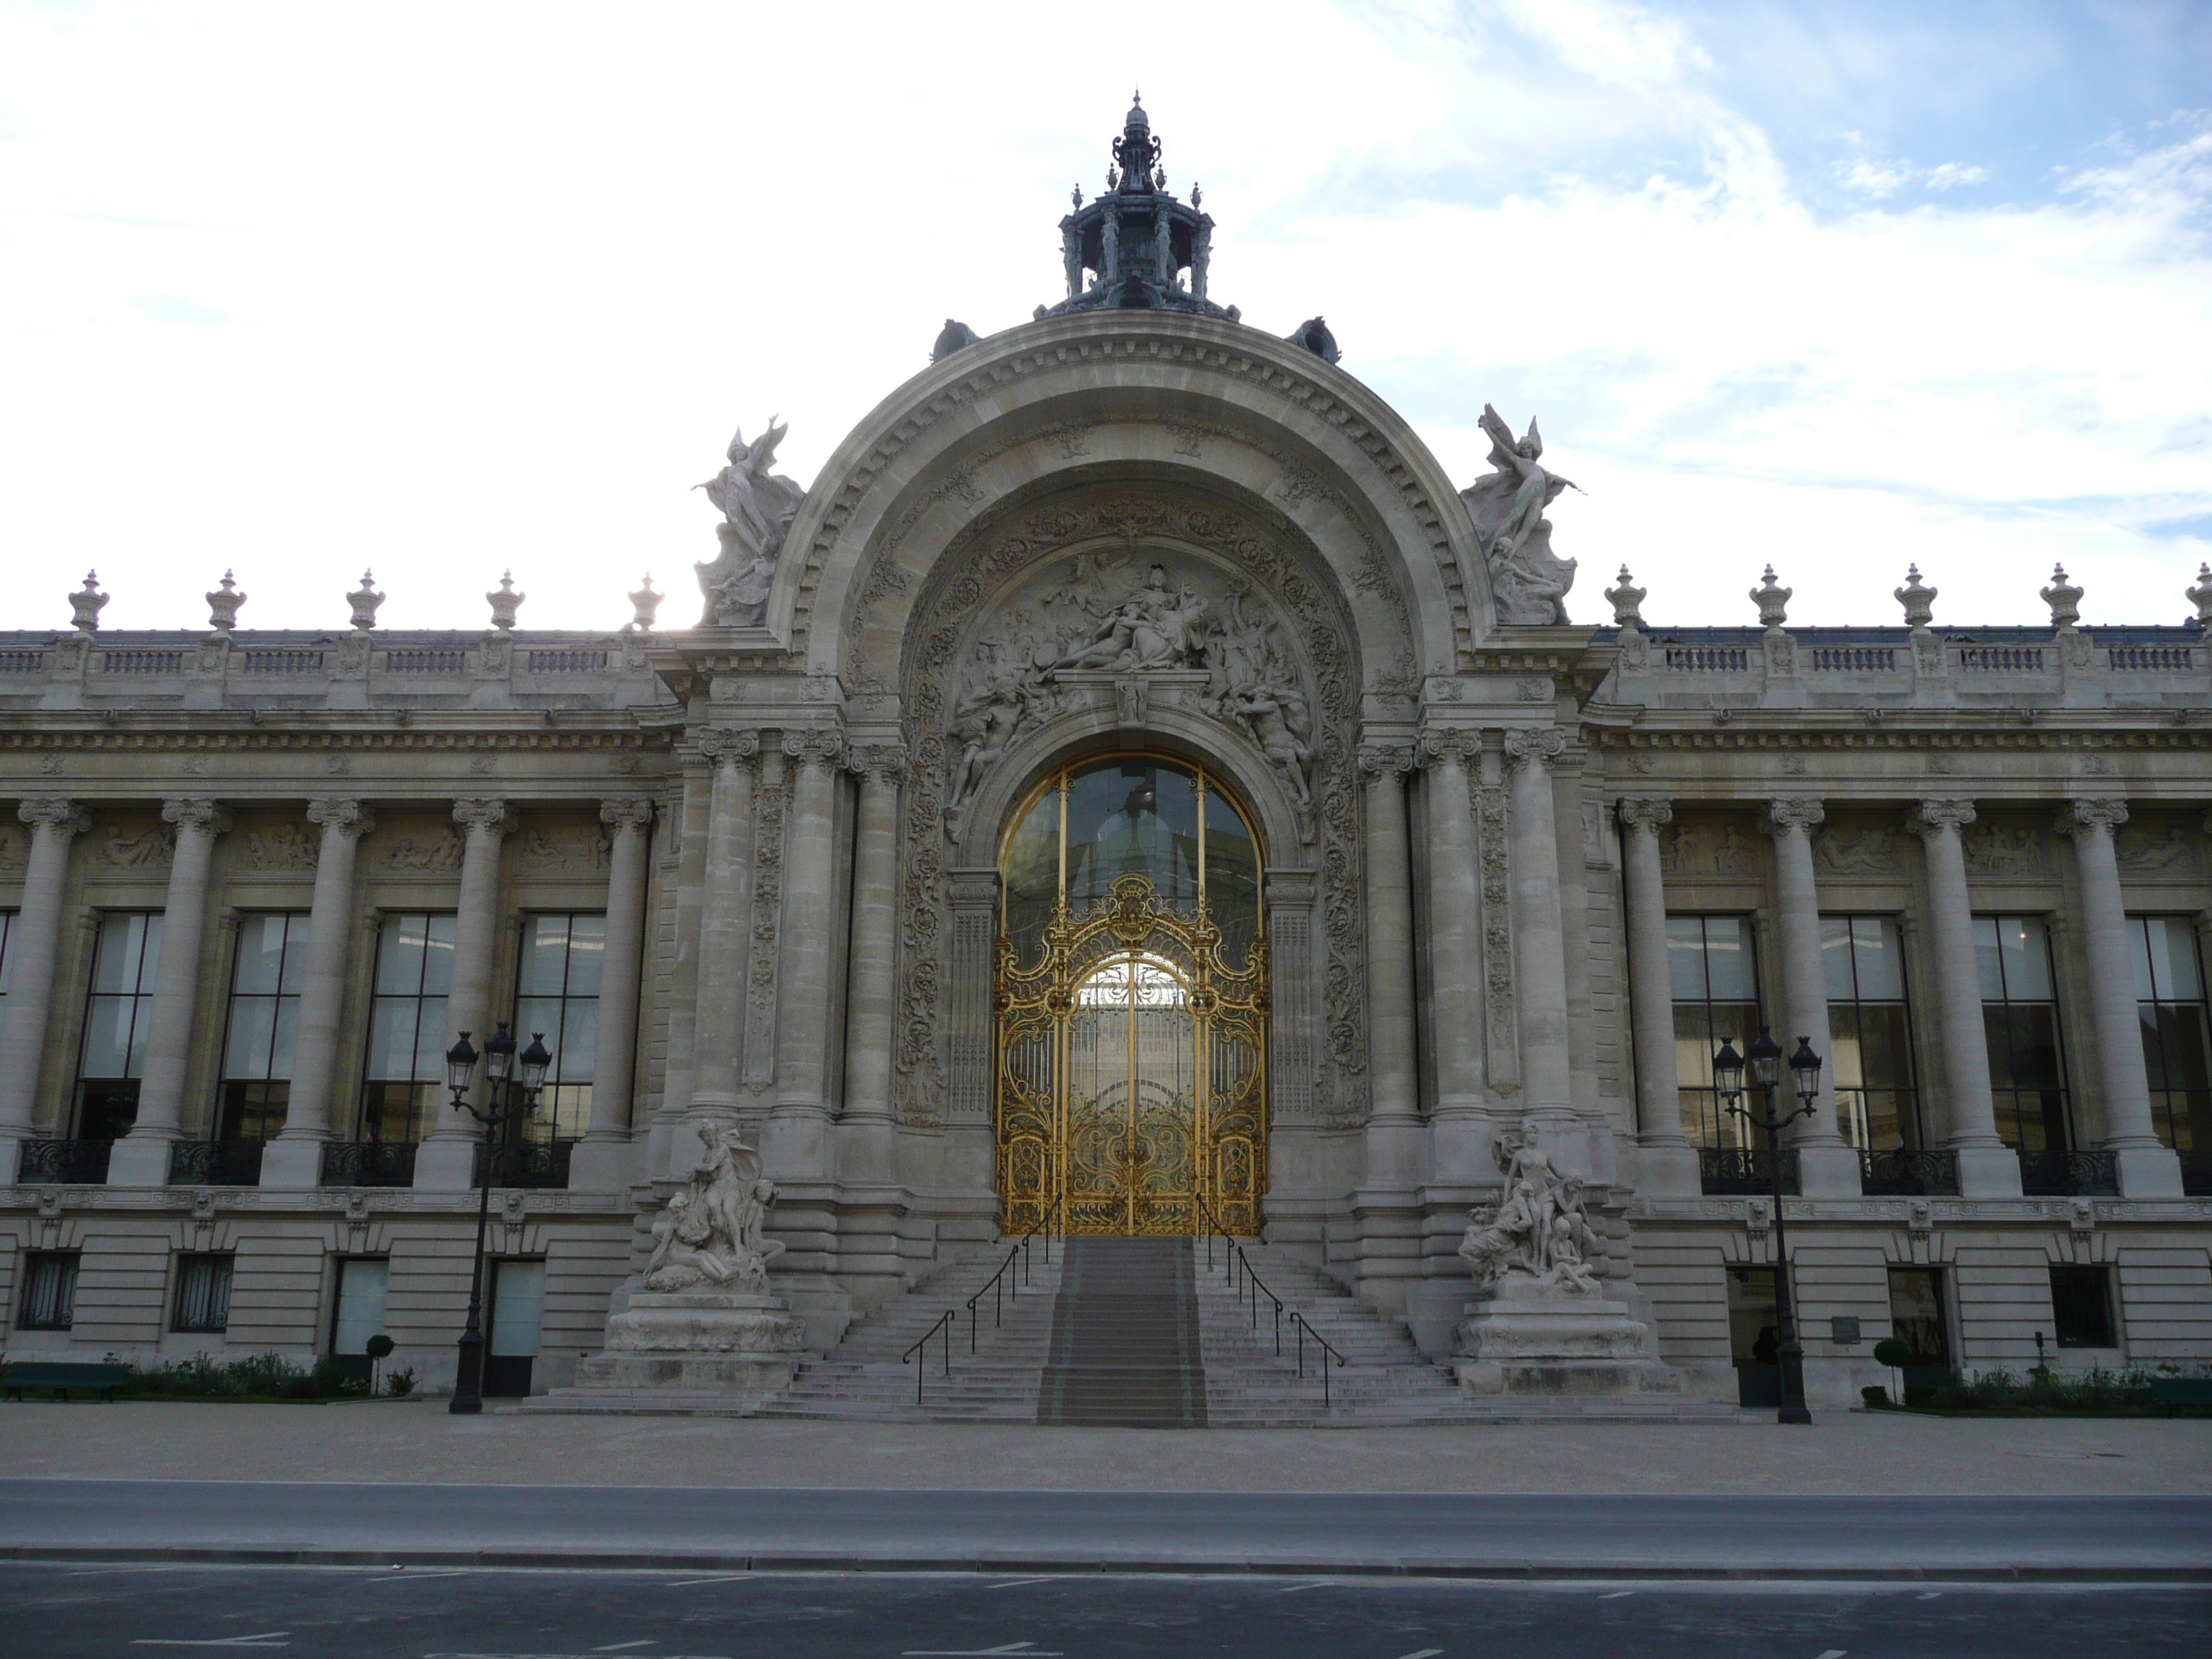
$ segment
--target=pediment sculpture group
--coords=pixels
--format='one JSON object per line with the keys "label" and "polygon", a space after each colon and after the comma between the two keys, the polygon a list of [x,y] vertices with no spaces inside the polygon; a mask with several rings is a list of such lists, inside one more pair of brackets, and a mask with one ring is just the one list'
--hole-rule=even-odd
{"label": "pediment sculpture group", "polygon": [[1493,1294],[1518,1284],[1571,1295],[1601,1295],[1603,1288],[1590,1264],[1600,1245],[1584,1212],[1580,1179],[1561,1174],[1547,1153],[1510,1133],[1500,1136],[1493,1151],[1505,1177],[1503,1194],[1496,1204],[1474,1207],[1458,1252],[1468,1265],[1479,1287]]}

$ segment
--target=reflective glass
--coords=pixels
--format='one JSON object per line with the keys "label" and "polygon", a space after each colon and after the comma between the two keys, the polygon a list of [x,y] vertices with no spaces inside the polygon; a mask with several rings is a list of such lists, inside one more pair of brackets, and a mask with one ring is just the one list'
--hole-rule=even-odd
{"label": "reflective glass", "polygon": [[520,988],[524,995],[560,995],[564,988],[568,960],[569,920],[566,915],[536,915],[530,918],[520,975]]}
{"label": "reflective glass", "polygon": [[276,994],[282,981],[286,939],[286,917],[282,914],[251,914],[240,920],[233,989],[246,994]]}
{"label": "reflective glass", "polygon": [[571,997],[597,997],[600,991],[605,936],[605,916],[599,915],[577,915],[568,917],[568,952],[565,993]]}
{"label": "reflective glass", "polygon": [[131,1030],[136,998],[114,996],[94,996],[88,1006],[81,1075],[89,1078],[114,1079],[130,1075]]}
{"label": "reflective glass", "polygon": [[276,999],[272,996],[240,996],[232,999],[228,1036],[222,1073],[226,1079],[264,1079],[270,1077],[270,1055],[276,1027]]}
{"label": "reflective glass", "polygon": [[1208,908],[1223,933],[1222,959],[1231,969],[1241,969],[1249,959],[1258,916],[1261,878],[1258,850],[1251,835],[1231,800],[1209,785],[1206,807],[1206,878]]}

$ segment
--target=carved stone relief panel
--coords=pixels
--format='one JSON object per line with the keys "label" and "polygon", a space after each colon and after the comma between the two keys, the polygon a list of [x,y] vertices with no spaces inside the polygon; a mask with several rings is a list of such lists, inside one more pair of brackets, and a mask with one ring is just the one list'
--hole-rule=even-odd
{"label": "carved stone relief panel", "polygon": [[173,857],[174,831],[152,817],[106,820],[96,825],[89,839],[92,863],[112,872],[134,872],[165,870]]}
{"label": "carved stone relief panel", "polygon": [[319,833],[295,818],[246,823],[238,829],[232,840],[240,867],[257,872],[311,872],[318,862]]}
{"label": "carved stone relief panel", "polygon": [[1755,842],[1747,826],[1729,819],[1704,818],[1679,815],[1658,833],[1665,876],[1674,879],[1737,879],[1755,877],[1759,869]]}
{"label": "carved stone relief panel", "polygon": [[1814,842],[1815,867],[1824,875],[1840,878],[1893,878],[1904,873],[1900,832],[1887,823],[1842,817],[1829,819]]}
{"label": "carved stone relief panel", "polygon": [[2148,812],[2133,817],[2115,836],[2115,857],[2122,872],[2137,878],[2190,880],[2200,878],[2203,871],[2204,832],[2197,826],[2198,820]]}
{"label": "carved stone relief panel", "polygon": [[462,864],[465,843],[459,830],[451,823],[428,817],[396,820],[377,851],[376,866],[394,872],[457,873]]}
{"label": "carved stone relief panel", "polygon": [[1261,757],[1290,804],[1304,848],[1274,850],[1284,862],[1318,862],[1329,1028],[1314,1110],[1321,1117],[1352,1117],[1363,1109],[1365,1042],[1358,897],[1358,822],[1351,763],[1361,684],[1347,619],[1331,588],[1266,527],[1165,490],[1158,495],[1115,495],[1000,521],[968,556],[949,558],[914,615],[902,666],[907,743],[915,765],[907,795],[901,939],[902,1001],[898,1060],[900,1110],[911,1121],[933,1121],[944,1109],[940,962],[947,926],[946,861],[951,847],[970,834],[969,814],[1007,750],[1065,719],[1073,729],[1097,730],[1100,719],[1139,727],[1170,710]]}
{"label": "carved stone relief panel", "polygon": [[11,826],[0,825],[0,869],[15,871],[27,863],[28,841],[25,834]]}
{"label": "carved stone relief panel", "polygon": [[516,838],[517,870],[521,876],[548,878],[604,875],[608,868],[612,844],[599,824],[590,821],[565,822],[557,820],[527,825]]}
{"label": "carved stone relief panel", "polygon": [[1992,877],[2048,877],[2057,873],[2056,858],[2048,831],[2038,825],[2026,821],[1983,817],[1962,831],[1962,848],[1965,864],[1969,874]]}

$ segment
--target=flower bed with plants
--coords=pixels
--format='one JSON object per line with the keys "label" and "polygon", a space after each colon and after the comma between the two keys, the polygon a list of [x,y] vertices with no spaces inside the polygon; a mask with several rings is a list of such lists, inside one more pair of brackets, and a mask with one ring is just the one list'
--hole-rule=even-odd
{"label": "flower bed with plants", "polygon": [[[2021,1376],[2003,1370],[1983,1371],[1970,1379],[1953,1371],[1931,1386],[1906,1388],[1902,1406],[1892,1400],[1888,1388],[1878,1385],[1862,1389],[1864,1403],[1872,1409],[1947,1415],[2051,1416],[2055,1415],[2166,1416],[2169,1408],[2156,1400],[2153,1382],[2208,1374],[2201,1368],[2189,1372],[2174,1364],[2153,1368],[2136,1366],[2117,1371],[2094,1368],[2087,1372],[2062,1376],[2047,1368],[2035,1368]],[[2178,1408],[2182,1415],[2212,1416],[2212,1408],[2184,1405]]]}
{"label": "flower bed with plants", "polygon": [[[149,1368],[132,1367],[131,1376],[115,1389],[116,1398],[198,1401],[231,1403],[326,1402],[370,1398],[372,1381],[353,1374],[336,1358],[325,1356],[311,1365],[301,1365],[273,1352],[223,1361],[206,1353]],[[415,1377],[410,1369],[383,1376],[383,1392],[396,1398],[412,1393]]]}

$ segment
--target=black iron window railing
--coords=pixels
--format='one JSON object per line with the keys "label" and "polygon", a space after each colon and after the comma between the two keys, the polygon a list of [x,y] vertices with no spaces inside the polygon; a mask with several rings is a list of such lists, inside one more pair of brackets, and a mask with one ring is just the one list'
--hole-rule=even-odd
{"label": "black iron window railing", "polygon": [[2118,1196],[2117,1154],[2107,1151],[2060,1150],[2020,1152],[2023,1194],[2027,1196]]}
{"label": "black iron window railing", "polygon": [[102,1184],[106,1181],[112,1139],[29,1139],[21,1144],[19,1164],[18,1184]]}
{"label": "black iron window railing", "polygon": [[[519,1143],[488,1148],[479,1143],[476,1151],[475,1184],[506,1188],[564,1188],[568,1185],[570,1158],[574,1141],[564,1139],[549,1143]],[[489,1179],[486,1182],[485,1158],[490,1158]]]}
{"label": "black iron window railing", "polygon": [[1798,1152],[1793,1148],[1781,1148],[1778,1154],[1765,1148],[1725,1148],[1703,1147],[1698,1149],[1702,1193],[1707,1195],[1771,1195],[1773,1190],[1773,1158],[1780,1157],[1781,1188],[1785,1195],[1799,1195],[1801,1189]]}
{"label": "black iron window railing", "polygon": [[1955,1195],[1959,1191],[1957,1153],[1941,1150],[1894,1149],[1861,1152],[1862,1194],[1870,1196],[1894,1196]]}
{"label": "black iron window railing", "polygon": [[408,1141],[326,1142],[323,1148],[319,1182],[323,1187],[359,1187],[404,1188],[412,1186],[417,1143]]}
{"label": "black iron window railing", "polygon": [[205,1141],[179,1141],[171,1146],[167,1183],[173,1186],[248,1186],[258,1185],[264,1142],[258,1139],[229,1139]]}

